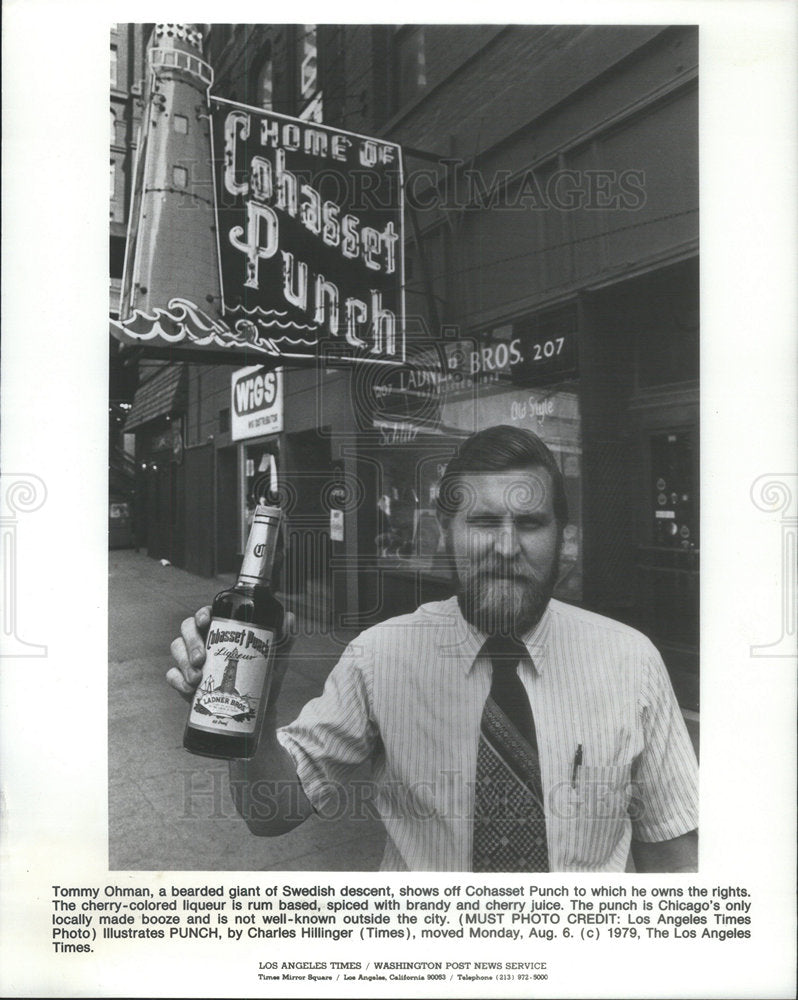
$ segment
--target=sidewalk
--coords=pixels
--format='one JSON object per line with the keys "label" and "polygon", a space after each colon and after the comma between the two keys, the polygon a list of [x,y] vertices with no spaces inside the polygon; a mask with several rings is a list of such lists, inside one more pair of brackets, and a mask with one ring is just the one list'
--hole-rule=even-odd
{"label": "sidewalk", "polygon": [[[359,817],[328,820],[312,817],[295,830],[279,838],[255,838],[235,811],[230,795],[225,762],[189,755],[181,746],[188,705],[163,680],[170,661],[169,648],[182,620],[234,582],[233,576],[204,579],[131,550],[111,550],[109,554],[109,860],[110,870],[249,870],[366,871],[378,869],[385,837],[380,822]],[[332,637],[310,628],[298,636],[280,699],[280,722],[292,720],[306,701],[317,695],[346,642],[354,633]]]}

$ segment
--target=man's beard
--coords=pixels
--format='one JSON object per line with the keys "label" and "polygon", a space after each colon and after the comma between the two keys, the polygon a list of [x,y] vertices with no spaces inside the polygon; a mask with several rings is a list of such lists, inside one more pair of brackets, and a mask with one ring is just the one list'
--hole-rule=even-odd
{"label": "man's beard", "polygon": [[542,578],[537,577],[527,565],[520,569],[509,563],[489,558],[475,565],[471,564],[458,573],[458,603],[464,619],[487,635],[505,635],[521,638],[534,628],[540,620],[552,596],[559,572],[558,559],[554,559],[547,575]]}

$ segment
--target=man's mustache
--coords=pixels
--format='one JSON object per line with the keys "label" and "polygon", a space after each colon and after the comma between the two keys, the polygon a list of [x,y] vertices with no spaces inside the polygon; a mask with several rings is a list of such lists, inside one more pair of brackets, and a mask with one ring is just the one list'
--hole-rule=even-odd
{"label": "man's mustache", "polygon": [[492,579],[523,580],[532,581],[536,581],[541,578],[527,567],[517,567],[510,564],[479,564],[472,567],[469,575],[486,577]]}

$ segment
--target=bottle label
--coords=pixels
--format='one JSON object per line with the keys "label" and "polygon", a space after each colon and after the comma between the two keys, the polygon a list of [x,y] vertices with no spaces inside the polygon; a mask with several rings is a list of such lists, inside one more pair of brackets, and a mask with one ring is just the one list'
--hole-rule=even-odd
{"label": "bottle label", "polygon": [[228,619],[214,618],[209,629],[202,679],[196,692],[189,719],[189,726],[211,732],[224,732],[237,735],[255,733],[261,700],[268,697],[273,659],[274,634],[272,630]]}

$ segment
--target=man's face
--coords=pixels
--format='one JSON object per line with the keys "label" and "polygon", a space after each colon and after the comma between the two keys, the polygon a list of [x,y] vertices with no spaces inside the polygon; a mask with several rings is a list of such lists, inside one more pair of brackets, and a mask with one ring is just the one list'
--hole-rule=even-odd
{"label": "man's face", "polygon": [[554,515],[552,479],[547,471],[538,467],[497,472],[464,474],[460,479],[461,501],[459,509],[449,523],[449,539],[458,577],[458,599],[464,618],[486,634],[513,634],[520,638],[537,624],[551,597],[557,577],[561,534]]}

